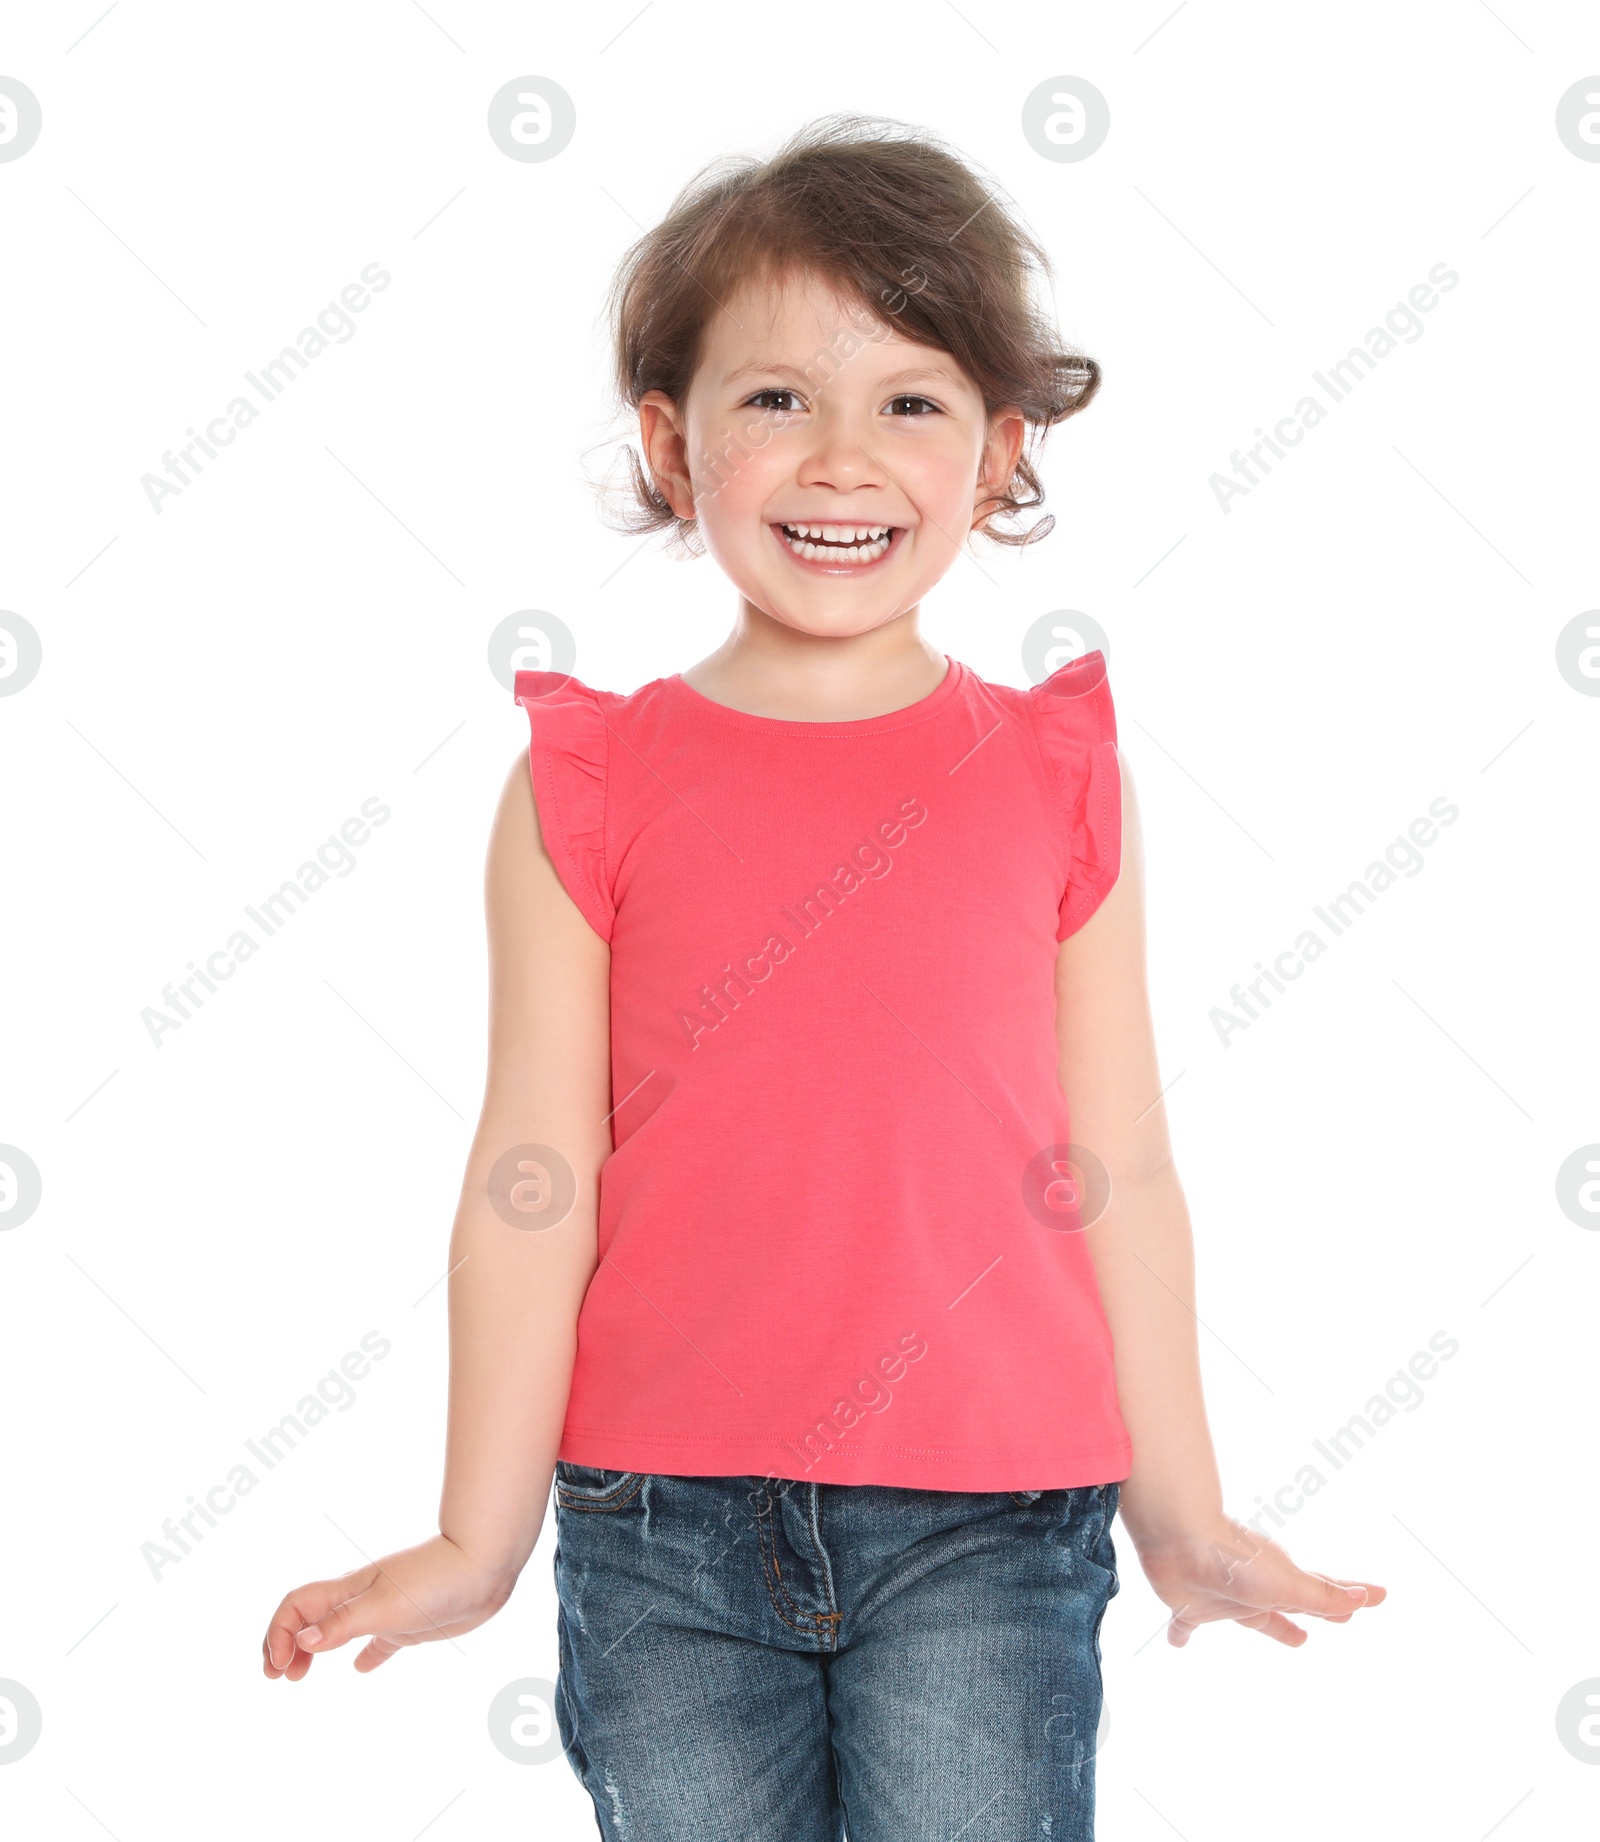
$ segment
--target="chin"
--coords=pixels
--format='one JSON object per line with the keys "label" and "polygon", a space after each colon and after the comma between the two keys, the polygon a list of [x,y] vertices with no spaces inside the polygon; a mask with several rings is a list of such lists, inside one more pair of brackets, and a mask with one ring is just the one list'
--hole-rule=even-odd
{"label": "chin", "polygon": [[816,637],[841,638],[854,637],[874,630],[892,621],[907,610],[897,604],[887,604],[879,608],[824,606],[813,608],[798,607],[744,590],[745,599],[779,625]]}

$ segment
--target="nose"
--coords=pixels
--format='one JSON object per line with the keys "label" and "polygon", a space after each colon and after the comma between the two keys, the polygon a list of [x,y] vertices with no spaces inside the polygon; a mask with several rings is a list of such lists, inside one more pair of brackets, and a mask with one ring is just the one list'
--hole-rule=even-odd
{"label": "nose", "polygon": [[819,393],[818,413],[806,436],[806,446],[795,473],[798,485],[825,486],[845,494],[866,487],[888,488],[894,482],[874,451],[870,413],[837,401],[828,403],[829,392],[825,389]]}

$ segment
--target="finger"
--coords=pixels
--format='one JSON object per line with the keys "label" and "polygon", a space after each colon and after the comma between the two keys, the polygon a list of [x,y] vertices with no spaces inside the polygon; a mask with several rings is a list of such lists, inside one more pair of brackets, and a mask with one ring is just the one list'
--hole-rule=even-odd
{"label": "finger", "polygon": [[[292,1681],[299,1681],[309,1671],[311,1660],[309,1655],[293,1647],[289,1639],[292,1654],[286,1665],[275,1664],[270,1647],[270,1637],[263,1640],[264,1673],[270,1678],[282,1677]],[[283,1644],[284,1640],[280,1635],[279,1644]]]}
{"label": "finger", "polygon": [[1284,1601],[1294,1610],[1323,1618],[1345,1617],[1368,1603],[1369,1587],[1363,1582],[1335,1580],[1327,1576],[1297,1569],[1293,1585],[1293,1597]]}
{"label": "finger", "polygon": [[[1336,1585],[1347,1588],[1352,1587],[1362,1588],[1366,1593],[1365,1606],[1372,1606],[1383,1602],[1387,1596],[1387,1589],[1376,1583],[1333,1576],[1328,1576]],[[1363,1609],[1358,1604],[1355,1609]]]}
{"label": "finger", "polygon": [[1296,1625],[1279,1610],[1269,1610],[1238,1618],[1238,1622],[1290,1647],[1298,1647],[1306,1641],[1307,1633],[1302,1627]]}
{"label": "finger", "polygon": [[[270,1620],[264,1648],[268,1675],[286,1674],[298,1655],[295,1639],[302,1629],[324,1617],[340,1603],[368,1586],[378,1573],[375,1565],[368,1565],[339,1578],[311,1582],[296,1588],[281,1601]],[[303,1668],[292,1679],[304,1674]]]}
{"label": "finger", "polygon": [[1184,1647],[1193,1633],[1204,1623],[1228,1619],[1258,1631],[1291,1647],[1297,1647],[1306,1640],[1307,1633],[1276,1609],[1249,1612],[1217,1609],[1200,1618],[1174,1614],[1167,1627],[1168,1642],[1176,1647]]}
{"label": "finger", "polygon": [[1212,1595],[1199,1600],[1187,1600],[1171,1610],[1167,1630],[1168,1641],[1179,1646],[1186,1644],[1190,1636],[1204,1624],[1234,1619],[1253,1614],[1256,1609],[1245,1606],[1242,1602]]}
{"label": "finger", "polygon": [[[1350,1598],[1348,1601],[1349,1609],[1330,1611],[1320,1611],[1307,1607],[1296,1607],[1297,1610],[1302,1610],[1327,1622],[1346,1624],[1364,1602]],[[1337,1588],[1344,1589],[1356,1583],[1334,1579],[1330,1576],[1315,1575],[1319,1579],[1326,1578]]]}
{"label": "finger", "polygon": [[295,1641],[302,1651],[318,1654],[339,1648],[358,1637],[371,1636],[401,1621],[396,1609],[396,1593],[384,1578],[378,1577],[365,1588],[327,1609],[295,1633]]}
{"label": "finger", "polygon": [[1385,1589],[1379,1586],[1358,1582],[1336,1582],[1341,1585],[1365,1586],[1368,1596],[1364,1601],[1351,1600],[1349,1610],[1336,1612],[1319,1612],[1307,1607],[1297,1607],[1293,1609],[1306,1611],[1310,1615],[1320,1617],[1326,1622],[1348,1623],[1355,1613],[1381,1602],[1387,1595]]}
{"label": "finger", "polygon": [[1193,1632],[1210,1619],[1230,1615],[1213,1596],[1204,1602],[1187,1600],[1170,1611],[1167,1633],[1169,1643],[1182,1648]]}
{"label": "finger", "polygon": [[1232,1619],[1241,1615],[1241,1602],[1212,1594],[1198,1600],[1187,1600],[1171,1610],[1167,1632],[1169,1642],[1182,1646],[1192,1633],[1206,1623]]}
{"label": "finger", "polygon": [[1380,1604],[1387,1598],[1387,1589],[1377,1583],[1334,1576],[1316,1575],[1320,1579],[1326,1579],[1338,1592],[1340,1597],[1348,1600],[1349,1610],[1336,1614],[1317,1612],[1310,1606],[1300,1608],[1333,1622],[1347,1622],[1354,1612]]}
{"label": "finger", "polygon": [[373,1568],[377,1576],[368,1588],[323,1616],[317,1625],[304,1628],[295,1635],[301,1649],[314,1655],[337,1648],[359,1637],[374,1639],[358,1656],[355,1665],[365,1673],[399,1649],[432,1640],[451,1638],[475,1627],[481,1616],[455,1617],[442,1622],[432,1617],[380,1567]]}

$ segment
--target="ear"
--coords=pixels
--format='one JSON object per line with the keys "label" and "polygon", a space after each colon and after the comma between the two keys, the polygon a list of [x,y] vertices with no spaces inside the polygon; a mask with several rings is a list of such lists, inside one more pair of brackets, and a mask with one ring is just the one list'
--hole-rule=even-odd
{"label": "ear", "polygon": [[686,432],[682,415],[676,403],[662,390],[650,390],[642,397],[638,409],[641,445],[647,469],[657,489],[680,518],[694,519],[695,511],[687,459]]}
{"label": "ear", "polygon": [[1026,436],[1027,422],[1019,405],[1009,405],[988,417],[986,438],[974,495],[973,531],[985,530],[997,507],[997,499],[1004,494],[1015,472]]}

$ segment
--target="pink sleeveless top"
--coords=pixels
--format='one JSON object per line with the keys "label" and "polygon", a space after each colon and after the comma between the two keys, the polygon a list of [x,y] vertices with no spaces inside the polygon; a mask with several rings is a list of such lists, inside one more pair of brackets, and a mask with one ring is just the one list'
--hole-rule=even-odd
{"label": "pink sleeveless top", "polygon": [[954,659],[936,690],[905,709],[861,720],[809,722],[748,715],[708,700],[674,675],[616,695],[555,672],[517,671],[514,690],[530,721],[532,782],[546,847],[572,900],[611,948],[612,1152],[600,1170],[597,1267],[584,1300],[560,1457],[576,1464],[687,1475],[747,1475],[978,1491],[1057,1488],[1124,1479],[1132,1452],[1117,1401],[1110,1339],[1079,1211],[1081,1178],[1059,1078],[1054,979],[1058,943],[1093,914],[1119,872],[1121,817],[1115,717],[1101,653],[1091,652],[1027,691],[987,682]]}

